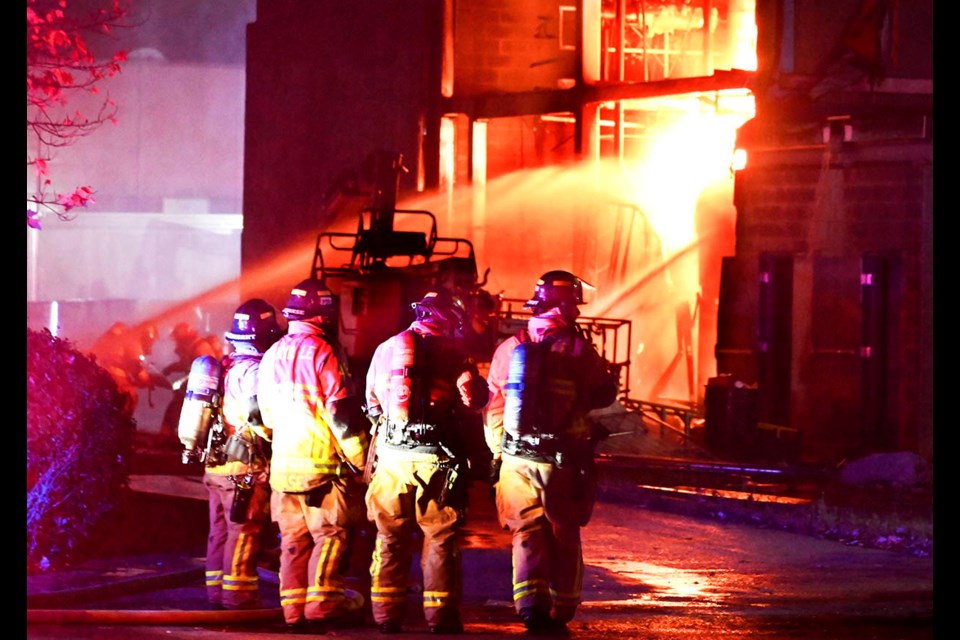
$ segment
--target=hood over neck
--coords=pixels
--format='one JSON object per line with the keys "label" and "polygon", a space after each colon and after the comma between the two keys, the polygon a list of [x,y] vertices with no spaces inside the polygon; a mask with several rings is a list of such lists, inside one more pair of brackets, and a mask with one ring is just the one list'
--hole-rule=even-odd
{"label": "hood over neck", "polygon": [[563,315],[557,306],[541,314],[533,317],[528,322],[527,329],[533,342],[539,342],[547,335],[568,329],[572,326],[573,320],[568,317]]}

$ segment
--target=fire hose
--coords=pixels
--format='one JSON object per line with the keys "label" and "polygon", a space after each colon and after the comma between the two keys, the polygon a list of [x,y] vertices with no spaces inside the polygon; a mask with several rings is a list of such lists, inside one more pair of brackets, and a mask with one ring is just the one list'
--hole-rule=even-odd
{"label": "fire hose", "polygon": [[124,581],[106,587],[84,588],[50,594],[50,598],[30,597],[28,603],[27,618],[28,623],[53,624],[196,625],[208,624],[229,625],[282,622],[283,617],[281,608],[270,608],[231,610],[155,610],[134,609],[128,610],[46,608],[42,606],[48,602],[62,605],[146,590],[176,587],[198,582],[203,579],[204,568],[193,568],[151,580]]}
{"label": "fire hose", "polygon": [[227,610],[95,610],[51,609],[27,609],[27,623],[70,624],[179,625],[196,625],[209,624],[226,625],[274,622],[281,622],[283,618],[281,608],[269,609]]}

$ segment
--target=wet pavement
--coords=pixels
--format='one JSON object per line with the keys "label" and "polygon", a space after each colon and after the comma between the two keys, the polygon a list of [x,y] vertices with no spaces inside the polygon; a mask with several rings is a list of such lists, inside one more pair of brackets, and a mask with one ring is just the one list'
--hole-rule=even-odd
{"label": "wet pavement", "polygon": [[[766,502],[758,491],[743,499],[742,492],[651,482],[650,473],[636,475],[636,468],[613,458],[601,460],[601,498],[583,535],[585,568],[582,606],[569,628],[569,637],[664,640],[681,638],[874,639],[933,639],[934,567],[932,552],[914,553],[866,546],[855,540],[838,540],[795,532],[789,523],[806,519],[824,497],[801,483],[793,495]],[[36,640],[63,638],[117,639],[286,637],[279,608],[277,575],[268,565],[261,568],[262,609],[242,612],[209,611],[203,587],[203,558],[206,529],[205,493],[198,473],[168,464],[177,452],[158,452],[140,457],[139,473],[131,478],[132,498],[124,527],[139,532],[116,546],[116,551],[79,568],[27,578],[27,639]],[[497,526],[489,489],[476,484],[471,495],[471,509],[463,541],[465,635],[477,639],[525,636],[511,605],[509,535]],[[419,578],[415,564],[409,590],[407,637],[428,634],[419,603]],[[327,631],[327,637],[379,638],[367,606],[361,627]],[[367,577],[361,562],[351,571],[350,586],[365,594]],[[669,453],[675,443],[660,443],[660,453]],[[932,513],[932,505],[918,504],[916,510]]]}
{"label": "wet pavement", "polygon": [[[640,508],[632,504],[601,501],[583,535],[585,569],[582,607],[568,629],[574,638],[733,638],[933,639],[933,558],[849,545],[788,532]],[[34,640],[61,638],[198,638],[286,637],[278,604],[276,574],[261,568],[261,590],[265,609],[241,612],[209,611],[203,588],[202,551],[195,545],[178,553],[144,554],[91,562],[81,570],[28,578],[27,638]],[[479,639],[525,636],[511,606],[509,536],[497,526],[487,488],[477,486],[473,493],[463,552],[465,575],[463,615],[467,636]],[[414,571],[409,590],[407,635],[427,635],[419,602],[419,575]],[[367,611],[362,627],[329,631],[327,637],[380,638]],[[364,577],[358,572],[351,575],[351,586],[364,593]],[[170,479],[158,483],[170,489]]]}

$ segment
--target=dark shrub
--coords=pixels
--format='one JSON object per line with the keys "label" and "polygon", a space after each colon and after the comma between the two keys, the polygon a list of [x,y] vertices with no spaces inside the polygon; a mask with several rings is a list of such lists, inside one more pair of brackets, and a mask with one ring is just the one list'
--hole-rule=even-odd
{"label": "dark shrub", "polygon": [[109,541],[110,536],[99,534],[110,525],[105,519],[121,502],[126,491],[135,425],[132,416],[123,412],[124,400],[111,376],[90,357],[76,350],[69,341],[55,337],[46,329],[35,331],[27,329],[27,573],[66,567],[82,561],[98,551],[98,546]]}

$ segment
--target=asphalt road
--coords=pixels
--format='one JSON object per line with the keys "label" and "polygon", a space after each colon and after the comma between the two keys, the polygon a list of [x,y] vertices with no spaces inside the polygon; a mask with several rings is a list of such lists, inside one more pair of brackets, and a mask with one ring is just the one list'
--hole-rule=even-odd
{"label": "asphalt road", "polygon": [[[775,638],[779,640],[928,639],[936,637],[933,620],[933,558],[851,546],[787,532],[647,510],[635,506],[600,502],[583,534],[585,569],[583,603],[569,630],[570,637],[588,639]],[[27,640],[191,638],[200,640],[291,637],[283,632],[278,608],[254,613],[255,620],[230,619],[230,614],[206,612],[202,585],[195,581],[173,587],[76,605],[69,610],[46,610],[41,617],[28,615]],[[481,486],[474,494],[464,545],[465,586],[463,612],[465,636],[480,639],[526,636],[511,607],[509,537],[496,526],[491,501]],[[415,573],[411,581],[407,637],[426,635]],[[380,638],[368,614],[365,626],[328,632],[327,638]],[[276,584],[265,580],[262,587],[266,607],[276,607]]]}

